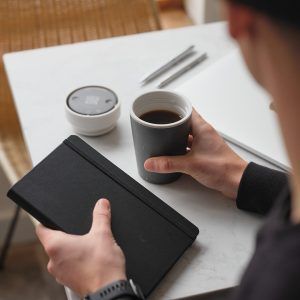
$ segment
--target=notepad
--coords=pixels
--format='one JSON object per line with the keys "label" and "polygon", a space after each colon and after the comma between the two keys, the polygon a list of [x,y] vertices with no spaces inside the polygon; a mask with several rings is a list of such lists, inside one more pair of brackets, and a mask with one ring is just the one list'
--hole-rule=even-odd
{"label": "notepad", "polygon": [[104,197],[110,200],[112,212],[112,230],[115,237],[125,254],[127,275],[138,283],[141,287],[145,296],[149,295],[154,288],[196,238],[199,232],[198,228],[121,170],[92,148],[77,136],[70,136],[31,171],[9,190],[8,197],[46,226],[73,234],[84,234],[88,232],[92,223],[92,211],[97,200]]}
{"label": "notepad", "polygon": [[250,74],[239,52],[235,50],[226,56],[176,89],[176,91],[187,97],[190,100],[197,111],[228,140],[283,169],[288,170],[290,165],[281,134],[276,113],[270,109],[271,98],[255,81]]}

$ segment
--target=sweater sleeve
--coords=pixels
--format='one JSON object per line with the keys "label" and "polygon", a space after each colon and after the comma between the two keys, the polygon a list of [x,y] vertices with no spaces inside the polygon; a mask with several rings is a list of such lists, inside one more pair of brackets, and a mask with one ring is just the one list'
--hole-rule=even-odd
{"label": "sweater sleeve", "polygon": [[264,215],[268,213],[282,189],[288,184],[288,177],[286,173],[270,169],[271,168],[264,167],[251,162],[247,167],[242,177],[240,184],[236,201],[237,206],[239,209]]}

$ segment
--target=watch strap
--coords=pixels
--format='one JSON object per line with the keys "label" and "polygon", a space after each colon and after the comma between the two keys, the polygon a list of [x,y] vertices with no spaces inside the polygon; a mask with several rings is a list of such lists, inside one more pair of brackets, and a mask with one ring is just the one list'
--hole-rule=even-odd
{"label": "watch strap", "polygon": [[120,280],[112,283],[104,287],[96,292],[92,294],[87,295],[84,299],[87,300],[111,300],[120,298],[124,297],[130,297],[134,299],[143,299],[143,296],[138,295],[136,292],[136,286],[134,285],[134,290],[132,284],[134,283],[131,281],[124,280]]}

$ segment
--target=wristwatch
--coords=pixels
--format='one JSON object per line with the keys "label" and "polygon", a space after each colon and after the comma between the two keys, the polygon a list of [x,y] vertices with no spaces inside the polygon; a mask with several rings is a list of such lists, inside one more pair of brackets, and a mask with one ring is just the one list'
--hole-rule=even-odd
{"label": "wristwatch", "polygon": [[124,280],[122,280],[116,281],[102,288],[96,292],[92,294],[87,295],[84,299],[87,300],[111,300],[126,297],[131,297],[135,299],[140,299],[144,300],[145,299],[141,290],[139,286],[134,283],[132,279],[128,280],[130,281]]}

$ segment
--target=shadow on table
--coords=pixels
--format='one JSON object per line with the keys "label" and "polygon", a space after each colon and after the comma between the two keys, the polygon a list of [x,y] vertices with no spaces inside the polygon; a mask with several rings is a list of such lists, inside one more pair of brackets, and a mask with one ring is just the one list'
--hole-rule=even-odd
{"label": "shadow on table", "polygon": [[122,141],[122,133],[120,127],[116,126],[112,131],[100,136],[94,136],[90,137],[86,136],[85,139],[91,146],[95,148],[101,153],[102,150],[110,151],[112,149],[116,149],[121,145]]}
{"label": "shadow on table", "polygon": [[235,288],[236,287],[230,287],[232,288],[228,288],[215,291],[193,296],[182,298],[174,299],[177,300],[230,300],[230,299],[234,292]]}

